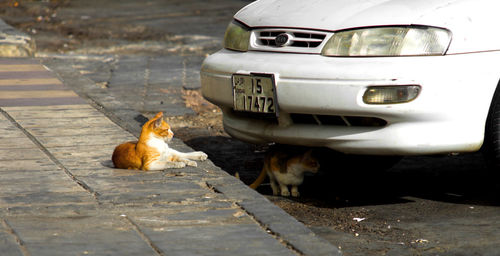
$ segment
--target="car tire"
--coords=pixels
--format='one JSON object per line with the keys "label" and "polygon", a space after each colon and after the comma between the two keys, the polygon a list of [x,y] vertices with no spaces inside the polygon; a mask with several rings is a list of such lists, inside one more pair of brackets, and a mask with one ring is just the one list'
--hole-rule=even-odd
{"label": "car tire", "polygon": [[500,156],[500,86],[498,86],[493,97],[486,123],[485,132],[485,136],[483,145],[481,150],[485,158],[489,168],[493,172],[491,174],[500,175]]}

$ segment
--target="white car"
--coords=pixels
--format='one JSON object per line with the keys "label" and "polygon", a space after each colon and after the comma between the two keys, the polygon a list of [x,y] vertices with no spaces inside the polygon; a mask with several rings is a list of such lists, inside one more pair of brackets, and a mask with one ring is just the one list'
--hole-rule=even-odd
{"label": "white car", "polygon": [[202,96],[222,108],[224,127],[228,134],[242,140],[257,143],[272,142],[308,146],[327,147],[344,153],[378,155],[411,155],[477,151],[485,146],[493,160],[500,163],[500,93],[496,91],[500,80],[500,35],[496,26],[500,24],[500,2],[496,0],[262,0],[253,2],[236,13],[225,34],[224,48],[205,59],[201,69]]}

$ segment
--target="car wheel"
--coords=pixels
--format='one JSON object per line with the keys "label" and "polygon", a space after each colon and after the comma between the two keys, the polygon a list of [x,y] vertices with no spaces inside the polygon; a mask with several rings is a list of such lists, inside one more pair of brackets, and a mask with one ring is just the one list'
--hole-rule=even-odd
{"label": "car wheel", "polygon": [[494,172],[495,175],[499,175],[500,163],[500,86],[497,86],[490,108],[486,124],[485,131],[485,136],[483,145],[482,152],[490,169]]}

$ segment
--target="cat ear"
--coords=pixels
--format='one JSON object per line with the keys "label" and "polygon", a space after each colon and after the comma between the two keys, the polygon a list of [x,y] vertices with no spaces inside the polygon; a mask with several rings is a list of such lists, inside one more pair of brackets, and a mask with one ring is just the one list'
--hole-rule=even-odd
{"label": "cat ear", "polygon": [[314,150],[310,149],[308,151],[307,150],[303,156],[303,159],[307,159],[311,157],[312,155],[312,151]]}
{"label": "cat ear", "polygon": [[163,119],[163,112],[159,112],[155,115],[156,116],[150,119],[150,124],[153,128],[157,128],[161,126]]}
{"label": "cat ear", "polygon": [[158,112],[153,119],[155,119],[163,117],[163,112]]}
{"label": "cat ear", "polygon": [[163,121],[163,117],[159,117],[161,118],[156,119],[154,123],[154,128],[158,128],[161,127]]}

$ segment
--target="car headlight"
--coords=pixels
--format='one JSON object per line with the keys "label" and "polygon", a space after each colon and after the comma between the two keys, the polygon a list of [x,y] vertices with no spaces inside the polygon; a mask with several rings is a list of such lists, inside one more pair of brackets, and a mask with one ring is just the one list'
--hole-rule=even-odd
{"label": "car headlight", "polygon": [[322,49],[322,55],[327,56],[402,56],[425,55],[444,55],[451,41],[451,32],[445,29],[432,27],[418,26],[411,26],[407,27],[399,26],[391,26],[389,27],[378,27],[348,30],[335,33],[329,40]]}
{"label": "car headlight", "polygon": [[233,20],[228,26],[225,33],[224,40],[224,48],[239,51],[247,51],[248,49],[250,37],[250,30],[239,23]]}

